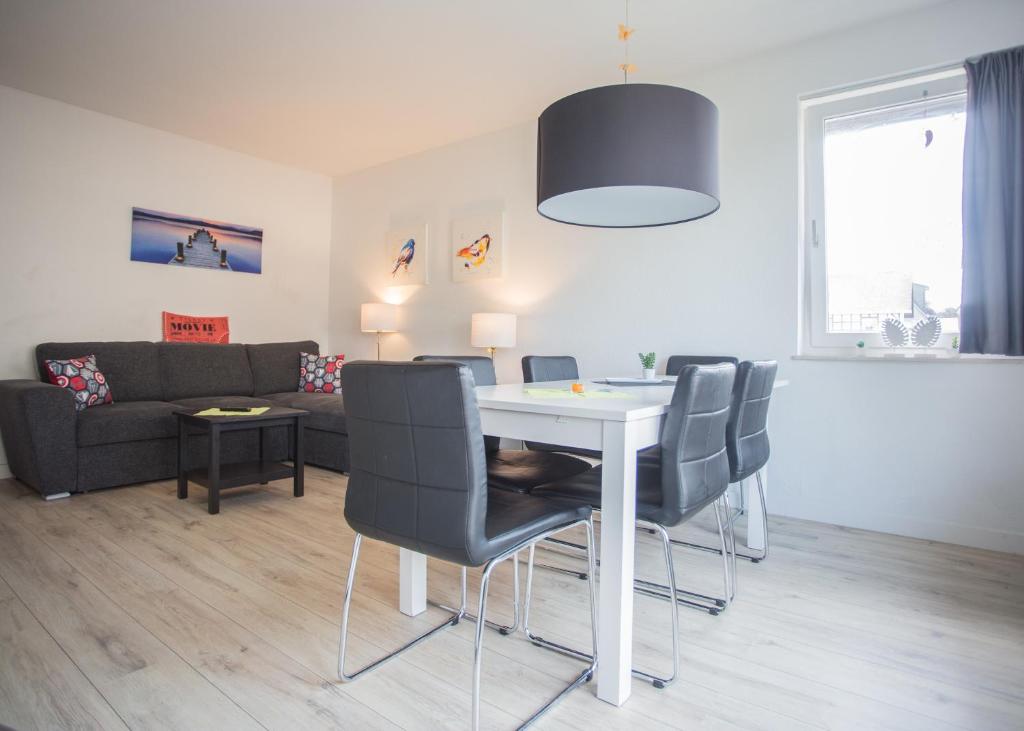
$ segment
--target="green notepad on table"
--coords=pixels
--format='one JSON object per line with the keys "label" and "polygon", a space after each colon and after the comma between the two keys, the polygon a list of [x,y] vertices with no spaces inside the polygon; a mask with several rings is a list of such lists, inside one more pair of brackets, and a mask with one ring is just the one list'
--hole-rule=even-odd
{"label": "green notepad on table", "polygon": [[215,407],[206,409],[195,414],[195,416],[209,417],[228,416],[254,416],[261,415],[271,409],[267,405],[260,407],[254,407],[250,408],[245,411],[226,411],[220,408]]}
{"label": "green notepad on table", "polygon": [[582,393],[573,393],[567,388],[525,388],[524,393],[528,396],[537,398],[558,399],[629,399],[634,397],[630,394],[616,391],[597,390],[599,391],[585,391]]}

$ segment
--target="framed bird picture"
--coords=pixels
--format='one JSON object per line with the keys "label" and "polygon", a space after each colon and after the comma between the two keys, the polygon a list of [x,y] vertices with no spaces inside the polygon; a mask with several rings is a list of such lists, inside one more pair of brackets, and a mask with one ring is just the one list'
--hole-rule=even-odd
{"label": "framed bird picture", "polygon": [[452,274],[454,282],[465,282],[503,277],[505,253],[504,248],[503,211],[485,214],[469,215],[453,220],[452,227]]}
{"label": "framed bird picture", "polygon": [[385,275],[389,284],[397,286],[406,285],[422,285],[428,283],[427,249],[428,237],[427,224],[393,229],[387,233],[385,243]]}

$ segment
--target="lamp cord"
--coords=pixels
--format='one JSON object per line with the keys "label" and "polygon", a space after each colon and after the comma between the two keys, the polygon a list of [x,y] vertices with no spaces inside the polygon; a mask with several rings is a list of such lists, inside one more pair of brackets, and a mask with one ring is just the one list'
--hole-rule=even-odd
{"label": "lamp cord", "polygon": [[634,31],[629,25],[629,0],[625,0],[625,22],[618,25],[618,39],[624,43],[624,62],[618,66],[623,71],[623,83],[628,85],[629,77],[629,73],[636,70],[635,66],[629,62],[629,40]]}

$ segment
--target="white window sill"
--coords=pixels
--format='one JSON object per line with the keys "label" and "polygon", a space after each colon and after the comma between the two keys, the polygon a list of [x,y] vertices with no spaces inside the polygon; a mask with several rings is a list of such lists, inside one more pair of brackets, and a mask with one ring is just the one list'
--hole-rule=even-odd
{"label": "white window sill", "polygon": [[990,364],[995,363],[1024,364],[1024,357],[968,354],[962,355],[954,354],[945,355],[905,353],[890,354],[886,352],[879,353],[847,354],[800,354],[791,356],[791,360],[806,361],[869,362],[878,363],[957,363]]}

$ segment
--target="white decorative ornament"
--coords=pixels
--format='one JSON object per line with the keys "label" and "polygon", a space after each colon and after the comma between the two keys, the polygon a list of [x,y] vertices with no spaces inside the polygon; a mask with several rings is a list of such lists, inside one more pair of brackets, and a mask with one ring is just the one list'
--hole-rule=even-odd
{"label": "white decorative ornament", "polygon": [[891,317],[884,320],[881,325],[881,336],[883,341],[887,346],[895,348],[907,346],[909,339],[908,331],[904,323],[898,319]]}
{"label": "white decorative ornament", "polygon": [[932,315],[918,321],[912,328],[912,340],[914,345],[921,347],[933,347],[938,341],[942,331],[941,321],[937,316]]}

